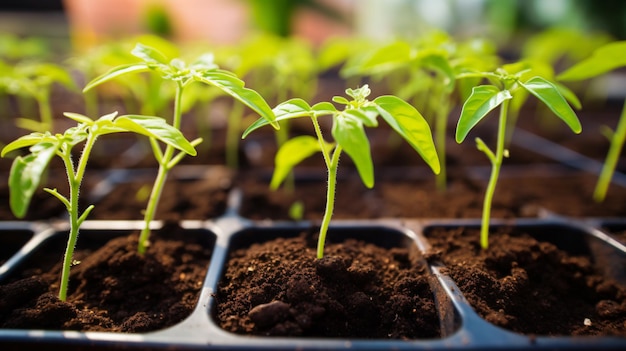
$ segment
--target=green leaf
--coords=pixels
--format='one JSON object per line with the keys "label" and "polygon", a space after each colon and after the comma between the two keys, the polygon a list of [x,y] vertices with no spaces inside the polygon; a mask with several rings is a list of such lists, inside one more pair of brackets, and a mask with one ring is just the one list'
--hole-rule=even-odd
{"label": "green leaf", "polygon": [[[286,101],[280,104],[273,109],[273,112],[275,116],[275,123],[285,120],[302,117],[311,116],[311,108],[306,101],[298,98],[294,98]],[[262,127],[270,124],[270,121],[262,117],[256,121],[245,130],[242,137],[243,138],[247,137],[251,132]]]}
{"label": "green leaf", "polygon": [[86,116],[81,114],[68,112],[64,112],[63,115],[79,123],[83,123],[89,125],[93,124],[94,122],[92,119]]}
{"label": "green leaf", "polygon": [[144,45],[138,42],[131,52],[134,56],[139,58],[145,62],[151,64],[157,64],[168,65],[168,59],[161,52],[156,49],[149,46]]}
{"label": "green leaf", "polygon": [[595,77],[621,67],[626,66],[626,41],[619,41],[610,43],[599,48],[593,52],[592,56],[580,62],[559,75],[556,78],[563,81],[573,81],[582,80]]}
{"label": "green leaf", "polygon": [[337,143],[341,146],[354,162],[357,168],[359,174],[365,186],[371,189],[374,185],[374,180],[373,163],[371,158],[369,141],[363,127],[362,123],[352,118],[344,118],[340,115],[335,118],[332,129],[332,134]]}
{"label": "green leaf", "polygon": [[202,55],[188,67],[191,69],[198,70],[214,70],[218,69],[218,65],[214,63],[214,55],[211,53],[206,53]]}
{"label": "green leaf", "polygon": [[500,105],[504,100],[513,98],[508,90],[499,90],[497,87],[488,85],[481,85],[483,86],[474,87],[471,94],[465,102],[462,109],[457,126],[456,133],[456,139],[457,143],[461,143],[466,137],[473,127],[479,122],[491,111]]}
{"label": "green leaf", "polygon": [[316,116],[327,115],[331,115],[337,112],[337,110],[333,104],[328,102],[321,102],[314,105],[310,108],[313,112],[314,111]]}
{"label": "green leaf", "polygon": [[244,139],[252,132],[262,127],[270,124],[271,123],[264,118],[259,118],[253,123],[244,131],[242,135],[242,139]]}
{"label": "green leaf", "polygon": [[[294,167],[302,161],[316,153],[321,151],[321,147],[319,141],[314,137],[306,135],[293,138],[282,144],[275,157],[275,168],[270,185],[271,189],[277,189]],[[334,146],[332,143],[325,143],[326,151],[330,151]]]}
{"label": "green leaf", "polygon": [[573,132],[578,133],[582,132],[582,127],[578,117],[554,84],[541,77],[536,76],[523,83],[519,84],[540,100],[546,105],[560,118],[570,127]]}
{"label": "green leaf", "polygon": [[12,165],[9,177],[10,197],[10,207],[15,216],[22,219],[26,213],[33,195],[40,183],[42,176],[50,161],[55,154],[59,146],[59,143],[50,143],[46,142],[33,145],[31,149],[31,153],[23,157],[20,156],[15,159]]}
{"label": "green leaf", "polygon": [[85,86],[82,92],[86,92],[95,87],[99,85],[121,76],[126,75],[130,73],[145,72],[151,69],[144,63],[133,63],[135,64],[123,65],[119,66],[112,69],[106,73],[94,79]]}
{"label": "green leaf", "polygon": [[374,74],[389,71],[395,69],[404,65],[411,60],[411,46],[406,42],[402,41],[398,41],[380,48],[373,52],[368,58],[361,62],[361,66],[357,69],[362,73]]}
{"label": "green leaf", "polygon": [[374,100],[380,114],[385,121],[412,146],[437,175],[440,171],[440,164],[435,147],[430,127],[422,115],[412,106],[398,97],[392,96],[380,96]]}
{"label": "green leaf", "polygon": [[332,101],[337,103],[345,105],[349,105],[350,103],[345,97],[339,96],[333,96],[332,99]]}
{"label": "green leaf", "polygon": [[57,140],[48,133],[46,134],[38,133],[31,133],[31,134],[23,136],[10,143],[3,148],[1,154],[0,152],[0,157],[4,157],[7,154],[15,150],[20,149],[25,147],[29,147],[46,140],[50,142]]}
{"label": "green leaf", "polygon": [[573,91],[564,85],[562,84],[553,82],[553,83],[559,91],[562,96],[576,109],[578,110],[582,109],[582,103]]}
{"label": "green leaf", "polygon": [[129,131],[141,134],[158,140],[190,155],[195,156],[197,153],[195,149],[179,130],[168,124],[163,118],[151,116],[135,115],[125,115],[118,118],[114,121],[114,126]]}
{"label": "green leaf", "polygon": [[274,108],[273,111],[277,119],[286,119],[310,115],[311,109],[312,109],[307,102],[302,99],[298,98],[294,98],[281,103]]}
{"label": "green leaf", "polygon": [[371,109],[361,108],[363,109],[348,109],[342,112],[342,115],[349,118],[352,118],[369,127],[376,127],[378,124],[377,119],[378,113],[374,107],[373,114]]}
{"label": "green leaf", "polygon": [[221,70],[216,70],[212,71],[208,71],[200,72],[194,76],[196,80],[203,82],[203,83],[215,86],[219,88],[229,95],[245,104],[261,116],[266,119],[277,129],[279,128],[274,113],[265,100],[255,91],[244,87],[244,82],[229,72]]}
{"label": "green leaf", "polygon": [[50,129],[50,126],[46,123],[34,120],[27,118],[16,118],[15,121],[16,126],[23,129],[33,132],[44,132]]}

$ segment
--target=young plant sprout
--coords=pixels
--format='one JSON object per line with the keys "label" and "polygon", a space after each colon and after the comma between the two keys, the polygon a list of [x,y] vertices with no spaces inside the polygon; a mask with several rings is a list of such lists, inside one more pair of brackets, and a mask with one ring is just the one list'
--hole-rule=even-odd
{"label": "young plant sprout", "polygon": [[[23,62],[11,67],[11,69],[4,73],[0,85],[4,85],[3,90],[15,95],[19,98],[33,98],[37,104],[39,115],[39,121],[27,118],[16,118],[16,125],[21,128],[35,132],[43,132],[53,130],[53,118],[50,98],[53,84],[58,83],[70,90],[75,89],[75,85],[70,75],[63,67],[50,63],[41,63]],[[29,105],[20,100],[20,107],[22,110]],[[26,111],[20,111],[22,114]]]}
{"label": "young plant sprout", "polygon": [[[304,41],[293,37],[285,38],[266,34],[255,36],[237,47],[227,60],[233,70],[238,76],[245,77],[250,86],[254,87],[270,103],[277,104],[297,95],[306,100],[314,96],[317,86],[318,68],[311,45]],[[233,108],[229,120],[227,135],[227,162],[231,167],[237,163],[237,149],[241,133],[240,124],[243,117],[243,111]],[[289,137],[289,126],[286,120],[276,132],[276,142],[279,148]],[[284,183],[284,187],[289,191],[293,191],[293,181],[291,175]],[[273,84],[266,84],[269,80]]]}
{"label": "young plant sprout", "polygon": [[[599,76],[615,69],[626,66],[626,41],[620,41],[611,43],[598,48],[590,57],[580,62],[558,76],[558,79],[564,81],[574,81],[583,80]],[[610,146],[593,194],[593,199],[598,202],[602,202],[605,198],[619,158],[621,151],[626,140],[626,99],[615,131],[609,131]]]}
{"label": "young plant sprout", "polygon": [[[97,87],[105,89],[92,89],[84,93],[86,115],[97,115],[100,95],[117,95],[121,100],[127,113],[131,111],[146,115],[161,115],[170,108],[169,104],[174,94],[174,88],[162,83],[162,78],[152,75],[147,76],[139,75],[128,75],[123,78],[109,83],[105,86]],[[84,53],[70,58],[67,62],[81,74],[81,78],[88,82],[97,77],[107,72],[112,68],[132,61],[137,58],[130,53],[136,42],[149,43],[149,45],[170,56],[178,56],[179,52],[177,46],[166,39],[150,35],[142,35],[124,40],[113,40],[94,46]]]}
{"label": "young plant sprout", "polygon": [[504,66],[493,72],[468,73],[458,77],[480,77],[488,79],[492,84],[475,86],[463,106],[458,122],[456,132],[456,143],[462,143],[473,128],[490,112],[499,106],[500,110],[495,151],[489,148],[479,136],[475,140],[477,148],[485,154],[492,164],[492,168],[484,199],[481,227],[480,245],[485,250],[488,246],[489,224],[492,200],[495,192],[497,182],[504,157],[508,157],[509,153],[505,146],[507,119],[510,103],[514,97],[520,95],[525,99],[527,94],[533,95],[546,105],[554,114],[565,122],[576,135],[582,131],[581,125],[576,115],[561,92],[560,87],[540,76],[532,76],[529,80],[526,76],[533,71],[529,69],[519,70],[522,65],[514,64]]}
{"label": "young plant sprout", "polygon": [[394,94],[410,102],[433,119],[435,142],[441,163],[441,171],[436,178],[437,190],[444,191],[447,186],[446,157],[446,145],[448,117],[456,102],[454,93],[457,73],[469,70],[492,70],[496,65],[496,58],[489,46],[477,40],[467,43],[458,43],[443,32],[433,31],[414,44],[400,40],[371,51],[362,58],[344,66],[341,73],[345,76],[358,75],[376,77],[384,76],[389,82],[391,90]]}
{"label": "young plant sprout", "polygon": [[[262,97],[255,91],[244,87],[244,82],[228,71],[222,70],[214,63],[212,54],[204,54],[189,66],[179,58],[168,60],[162,53],[155,49],[138,43],[131,53],[142,61],[141,62],[118,66],[101,76],[91,81],[83,90],[87,91],[103,83],[128,74],[143,72],[154,72],[164,80],[175,84],[176,90],[174,101],[174,113],[172,123],[173,128],[180,130],[182,117],[182,104],[184,91],[193,81],[216,87],[246,105],[278,128],[274,121],[275,117],[271,109]],[[170,170],[183,159],[186,153],[175,154],[176,148],[172,145],[167,145],[164,152],[156,142],[154,138],[150,138],[152,149],[155,157],[159,164],[159,169],[144,216],[144,227],[141,233],[138,244],[138,252],[143,255],[149,242],[150,224],[154,218],[163,188]],[[190,142],[194,147],[201,143],[202,139],[198,138]]]}
{"label": "young plant sprout", "polygon": [[[317,257],[322,258],[324,254],[324,244],[334,207],[336,181],[339,159],[344,150],[354,162],[361,179],[365,186],[371,189],[374,185],[374,172],[369,143],[364,127],[378,127],[377,117],[380,116],[415,149],[436,174],[441,170],[429,125],[419,112],[408,103],[395,96],[381,96],[371,101],[367,99],[371,92],[367,85],[357,89],[347,89],[346,93],[352,100],[339,96],[333,98],[334,102],[344,105],[344,110],[338,110],[331,102],[321,102],[311,106],[302,99],[296,98],[283,102],[274,108],[277,122],[302,117],[309,117],[312,121],[316,137],[306,135],[294,137],[283,144],[276,154],[276,165],[270,185],[275,190],[287,176],[295,165],[317,152],[322,153],[328,172],[327,195],[325,211],[320,229],[317,251]],[[335,142],[327,142],[324,138],[318,119],[326,114],[332,117],[332,135]],[[244,132],[244,138],[251,132],[270,123],[265,119],[259,119]]]}
{"label": "young plant sprout", "polygon": [[[55,155],[61,158],[66,169],[69,185],[69,196],[62,195],[55,189],[43,189],[63,202],[69,215],[70,231],[64,258],[59,295],[60,300],[66,301],[70,269],[73,258],[73,251],[78,238],[79,228],[93,209],[93,205],[88,206],[81,214],[78,207],[80,189],[92,148],[98,137],[103,135],[122,132],[134,132],[162,142],[182,152],[193,155],[197,152],[179,131],[167,124],[165,120],[155,117],[132,115],[116,117],[117,113],[105,115],[95,121],[83,115],[65,112],[65,116],[78,122],[77,126],[67,129],[63,134],[41,133],[37,132],[21,137],[4,147],[1,152],[2,157],[15,150],[28,147],[30,154],[16,157],[12,165],[9,178],[10,196],[10,208],[17,218],[21,218],[25,215],[35,191],[38,187],[43,175],[51,160]],[[82,142],[84,146],[80,158],[76,164],[72,159],[72,149]]]}

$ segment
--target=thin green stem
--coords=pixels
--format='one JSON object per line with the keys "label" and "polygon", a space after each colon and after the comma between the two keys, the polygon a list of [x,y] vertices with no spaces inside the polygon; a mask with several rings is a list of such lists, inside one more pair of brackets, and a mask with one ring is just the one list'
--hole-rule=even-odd
{"label": "thin green stem", "polygon": [[509,100],[505,100],[500,107],[500,111],[495,158],[489,158],[492,162],[492,168],[484,199],[481,227],[480,245],[484,249],[488,248],[489,225],[492,200],[494,195],[504,155],[506,134],[507,116],[507,112],[509,104]]}
{"label": "thin green stem", "polygon": [[326,149],[324,144],[324,140],[320,126],[316,116],[311,116],[311,118],[316,136],[320,144],[320,148],[321,148],[325,163],[328,169],[330,167],[331,161],[330,157],[326,151],[325,152]]}
{"label": "thin green stem", "polygon": [[324,249],[327,233],[334,209],[337,172],[339,159],[342,149],[339,145],[334,150],[328,169],[327,199],[325,210],[319,233],[317,249],[317,258],[320,259],[324,257]]}
{"label": "thin green stem", "polygon": [[69,281],[70,270],[73,260],[73,255],[79,233],[79,229],[81,222],[79,215],[78,202],[80,189],[86,168],[86,164],[96,139],[96,136],[90,132],[88,136],[84,149],[75,172],[74,173],[71,155],[71,151],[69,147],[63,151],[62,158],[66,168],[69,184],[70,192],[70,196],[68,212],[70,217],[70,230],[67,244],[64,256],[61,280],[58,297],[61,301],[65,301],[67,297],[67,292]]}
{"label": "thin green stem", "polygon": [[[150,227],[151,222],[154,220],[159,202],[165,185],[170,168],[170,162],[174,155],[175,150],[173,146],[168,145],[165,150],[159,163],[159,168],[144,215],[144,226],[140,234],[138,242],[138,253],[142,255],[144,254],[149,243],[149,237],[151,232]],[[183,83],[178,82],[175,98],[173,125],[175,129],[180,129],[181,121],[182,117],[181,100],[184,87]]]}
{"label": "thin green stem", "polygon": [[618,124],[614,133],[611,138],[610,148],[609,149],[593,194],[593,198],[596,202],[600,202],[604,201],[620,155],[626,138],[626,99],[618,123]]}
{"label": "thin green stem", "polygon": [[39,94],[37,99],[39,107],[39,111],[43,130],[52,130],[53,125],[52,120],[52,116],[51,105],[50,107],[48,92],[44,92]]}
{"label": "thin green stem", "polygon": [[334,209],[336,183],[336,179],[339,159],[342,150],[341,146],[337,145],[333,153],[332,158],[328,153],[320,126],[316,116],[312,114],[311,118],[320,147],[328,172],[327,195],[327,201],[318,239],[317,254],[317,258],[320,259],[324,256],[324,248],[327,232]]}
{"label": "thin green stem", "polygon": [[164,164],[161,164],[151,192],[147,207],[144,214],[144,227],[141,232],[138,243],[138,253],[143,255],[149,245],[150,225],[154,219],[158,205],[167,177],[169,170]]}

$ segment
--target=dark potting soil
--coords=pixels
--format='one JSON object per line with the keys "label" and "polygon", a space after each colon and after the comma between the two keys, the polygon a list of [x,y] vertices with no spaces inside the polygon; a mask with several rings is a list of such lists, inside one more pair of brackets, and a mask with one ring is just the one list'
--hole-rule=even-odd
{"label": "dark potting soil", "polygon": [[[481,218],[486,181],[468,178],[466,172],[450,173],[447,191],[437,191],[434,176],[411,179],[410,175],[393,179],[377,178],[374,189],[366,189],[356,174],[349,174],[338,181],[333,218],[339,219],[401,217],[408,218]],[[506,168],[502,171],[493,200],[492,218],[537,217],[542,208],[560,215],[579,217],[622,217],[626,215],[626,208],[623,201],[626,196],[626,188],[612,185],[605,201],[601,203],[593,202],[592,195],[597,177],[588,173],[569,170],[546,171],[539,168]],[[269,181],[253,177],[243,177],[237,182],[244,192],[240,212],[243,217],[254,219],[272,219],[289,220],[289,207],[298,200],[304,203],[304,219],[320,220],[324,213],[326,197],[326,185],[323,175],[316,180],[297,182],[293,193],[289,193],[282,188],[274,192],[269,189]]]}
{"label": "dark potting soil", "polygon": [[182,234],[163,230],[153,233],[152,243],[143,257],[136,253],[138,235],[131,235],[114,238],[96,250],[80,249],[80,239],[74,259],[80,263],[72,267],[67,302],[57,299],[63,251],[37,256],[45,261],[26,268],[19,278],[0,285],[0,328],[13,328],[121,332],[143,332],[161,329],[178,323],[190,314],[196,304],[211,254],[211,249],[197,242],[183,238]]}
{"label": "dark potting soil", "polygon": [[426,233],[432,248],[428,258],[432,261],[440,261],[446,266],[442,271],[453,279],[476,312],[488,321],[501,327],[524,334],[560,336],[575,335],[615,335],[626,336],[626,287],[600,273],[600,269],[589,256],[569,253],[548,242],[538,240],[525,232],[515,233],[503,228],[491,234],[489,248],[483,251],[478,244],[479,230],[464,228],[434,228]]}
{"label": "dark potting soil", "polygon": [[[228,195],[232,185],[231,178],[224,173],[218,176],[195,179],[173,179],[166,182],[157,210],[155,219],[173,221],[185,219],[207,219],[216,218],[226,211]],[[117,219],[134,220],[143,219],[143,214],[146,208],[153,184],[153,179],[145,181],[136,181],[118,183],[110,192],[100,199],[94,202],[96,206],[89,219],[93,219],[119,220]]]}
{"label": "dark potting soil", "polygon": [[434,338],[440,336],[438,316],[426,266],[405,248],[384,249],[365,242],[349,239],[340,244],[327,243],[324,258],[319,260],[315,258],[315,245],[313,236],[304,234],[295,238],[280,238],[237,250],[231,253],[225,272],[216,294],[216,318],[220,326],[226,330],[234,333],[276,336],[338,337],[398,339]]}

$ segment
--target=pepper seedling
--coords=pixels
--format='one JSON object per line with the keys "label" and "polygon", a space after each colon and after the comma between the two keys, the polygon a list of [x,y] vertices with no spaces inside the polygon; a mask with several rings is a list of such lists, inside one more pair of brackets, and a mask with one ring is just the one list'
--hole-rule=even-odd
{"label": "pepper seedling", "polygon": [[[483,152],[491,162],[492,167],[484,199],[481,226],[480,245],[485,250],[488,246],[489,224],[492,200],[495,192],[497,182],[504,157],[508,157],[509,153],[505,146],[507,122],[507,117],[511,100],[520,93],[524,99],[527,94],[533,95],[546,105],[555,115],[565,122],[574,133],[579,134],[582,130],[579,119],[561,92],[561,88],[541,76],[532,76],[528,80],[527,76],[532,73],[532,69],[519,69],[525,65],[518,63],[504,66],[492,72],[466,73],[457,78],[472,77],[480,77],[488,79],[492,84],[475,86],[463,105],[457,125],[455,138],[457,143],[462,143],[473,128],[494,109],[500,108],[495,152],[489,148],[481,138],[475,138],[477,149]],[[569,91],[565,94],[570,96]]]}
{"label": "pepper seedling", "polygon": [[[574,81],[583,80],[599,76],[618,68],[626,66],[626,41],[620,41],[607,44],[595,50],[591,56],[581,61],[564,72],[560,74],[557,78],[562,81]],[[596,202],[602,202],[605,198],[618,161],[621,151],[626,140],[626,99],[615,131],[609,131],[610,146],[604,162],[602,168],[599,178],[594,189],[593,198]]]}
{"label": "pepper seedling", "polygon": [[[179,58],[168,60],[166,56],[156,49],[139,43],[132,51],[133,55],[142,61],[118,66],[87,84],[83,91],[87,91],[103,83],[128,74],[144,72],[154,72],[165,81],[175,82],[174,113],[172,123],[173,128],[180,130],[182,115],[182,105],[184,89],[194,82],[198,82],[215,87],[246,105],[253,110],[278,129],[278,125],[274,121],[275,117],[271,109],[264,99],[255,91],[244,87],[244,82],[236,77],[233,73],[221,69],[214,63],[212,54],[205,54],[189,65]],[[150,230],[150,224],[155,217],[156,211],[169,171],[184,158],[185,153],[179,153],[175,155],[175,146],[167,145],[164,152],[152,137],[150,138],[152,149],[155,157],[159,164],[159,169],[144,216],[144,225],[138,243],[138,252],[143,255],[149,242]],[[201,143],[202,139],[198,138],[190,143],[195,147]]]}
{"label": "pepper seedling", "polygon": [[[321,102],[311,106],[305,101],[298,98],[287,100],[274,108],[277,122],[303,117],[310,117],[315,131],[315,137],[306,135],[294,137],[285,142],[278,150],[275,158],[276,166],[269,186],[275,190],[299,162],[318,152],[322,153],[328,172],[326,206],[320,230],[317,249],[317,258],[323,258],[326,236],[334,208],[336,181],[339,159],[344,150],[353,161],[362,181],[367,188],[374,187],[374,171],[369,142],[364,127],[378,127],[377,117],[380,116],[415,149],[436,174],[440,171],[439,161],[428,123],[415,108],[400,98],[390,95],[378,97],[371,101],[367,99],[371,92],[367,84],[357,89],[347,89],[346,93],[352,100],[339,96],[333,97],[332,101],[345,106],[343,110],[338,110],[331,102]],[[327,142],[324,138],[318,119],[328,115],[332,117],[332,128],[331,133],[335,141]],[[259,119],[244,132],[243,138],[253,131],[270,123],[264,119]]]}
{"label": "pepper seedling", "polygon": [[[132,132],[150,137],[190,155],[195,155],[195,149],[178,130],[167,124],[165,120],[157,117],[130,115],[116,117],[118,113],[112,113],[93,120],[86,116],[74,113],[65,113],[65,116],[79,122],[77,126],[69,128],[63,134],[53,134],[49,132],[37,132],[21,137],[2,148],[0,156],[4,157],[11,152],[28,146],[30,153],[24,156],[18,156],[14,159],[9,176],[10,200],[10,207],[16,217],[22,218],[26,213],[34,193],[39,186],[43,175],[51,160],[55,155],[61,158],[65,167],[69,184],[69,196],[64,196],[55,189],[43,189],[60,200],[65,206],[69,215],[70,227],[69,237],[64,257],[61,282],[58,295],[60,300],[66,301],[70,270],[75,245],[77,241],[80,227],[93,209],[93,205],[88,206],[80,215],[78,206],[80,189],[91,151],[98,137],[108,134],[124,132]],[[72,159],[72,148],[84,142],[84,146],[77,164]]]}

